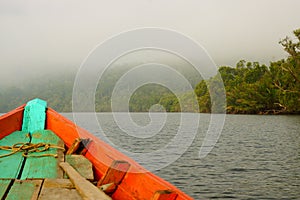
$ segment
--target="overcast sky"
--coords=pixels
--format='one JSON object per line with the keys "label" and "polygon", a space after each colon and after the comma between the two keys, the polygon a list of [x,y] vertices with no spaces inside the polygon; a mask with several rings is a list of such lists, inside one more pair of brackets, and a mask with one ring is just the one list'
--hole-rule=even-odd
{"label": "overcast sky", "polygon": [[83,60],[95,46],[112,36],[124,31],[142,27],[158,27],[171,29],[184,34],[192,38],[204,47],[218,66],[223,65],[229,65],[234,66],[237,61],[241,59],[266,63],[285,57],[285,53],[277,42],[288,35],[293,36],[292,31],[300,26],[300,17],[299,12],[300,0],[159,0],[129,0],[125,1],[119,0],[102,1],[78,0],[0,0],[0,7],[0,84],[3,84],[5,80],[36,73],[47,72],[49,68],[57,70],[77,69]]}

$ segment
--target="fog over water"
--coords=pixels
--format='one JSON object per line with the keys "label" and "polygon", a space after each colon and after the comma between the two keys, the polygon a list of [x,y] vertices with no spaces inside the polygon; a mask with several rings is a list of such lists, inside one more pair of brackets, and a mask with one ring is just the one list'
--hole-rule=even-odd
{"label": "fog over water", "polygon": [[22,83],[23,80],[50,73],[56,74],[61,73],[76,72],[83,61],[96,45],[121,32],[143,27],[157,27],[171,29],[179,32],[193,39],[204,47],[217,65],[229,65],[234,66],[238,60],[243,59],[268,64],[268,62],[283,58],[285,54],[278,42],[287,35],[292,36],[292,31],[299,27],[299,14],[300,0],[258,0],[246,1],[230,0],[226,1],[218,0],[193,0],[188,2],[181,0],[174,1],[168,0],[163,2],[154,0],[133,0],[128,2],[112,1],[72,1],[68,0],[56,1],[47,0],[43,1],[35,0],[31,1],[1,0],[0,5],[0,87],[9,83]]}

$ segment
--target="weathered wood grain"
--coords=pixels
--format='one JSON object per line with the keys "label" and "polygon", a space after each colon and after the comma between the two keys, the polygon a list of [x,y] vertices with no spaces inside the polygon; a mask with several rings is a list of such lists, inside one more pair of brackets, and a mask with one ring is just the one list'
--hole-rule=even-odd
{"label": "weathered wood grain", "polygon": [[18,180],[15,180],[6,198],[6,200],[36,200],[38,197],[39,192],[42,184],[42,180],[26,180],[22,181]]}
{"label": "weathered wood grain", "polygon": [[[63,178],[63,173],[59,170],[62,170],[58,167],[58,163],[57,158],[56,158],[52,156],[45,156],[41,157],[28,157],[26,160],[24,168],[22,173],[21,180],[35,178]],[[55,145],[62,147],[63,147],[63,144],[58,136],[55,135],[52,131],[48,130],[41,130],[43,131],[38,131],[33,133],[31,143],[35,144],[38,143],[43,143]],[[36,156],[46,154],[58,154],[59,150],[56,148],[50,148],[50,149],[44,152],[37,152],[31,153],[31,155]]]}
{"label": "weathered wood grain", "polygon": [[76,138],[66,153],[66,155],[70,155],[76,152],[76,151],[79,147],[81,142],[81,139],[80,138]]}
{"label": "weathered wood grain", "polygon": [[79,193],[81,195],[84,200],[113,200],[90,182],[88,181],[83,177],[69,164],[65,162],[63,162],[59,164],[67,174]]}
{"label": "weathered wood grain", "polygon": [[[0,178],[2,179],[6,178],[10,178],[12,179],[17,178],[20,172],[21,167],[24,160],[23,155],[22,157],[22,152],[20,152],[4,157],[0,158],[0,171],[1,169]],[[0,146],[12,146],[17,143],[26,143],[30,141],[30,138],[27,132],[23,131],[16,131],[0,140]],[[4,150],[0,150],[0,155],[4,155],[11,152],[11,151]]]}
{"label": "weathered wood grain", "polygon": [[69,163],[80,175],[89,180],[94,180],[93,170],[92,167],[92,163],[86,158],[82,155],[66,155],[65,157],[65,161]]}
{"label": "weathered wood grain", "polygon": [[91,144],[92,140],[88,138],[85,139],[81,138],[76,138],[66,153],[66,155],[76,154],[81,155],[85,155],[90,144]]}
{"label": "weathered wood grain", "polygon": [[0,180],[0,199],[4,199],[3,198],[7,191],[12,180],[5,179],[1,179],[3,180]]}
{"label": "weathered wood grain", "polygon": [[69,179],[45,179],[39,196],[38,200],[61,200],[65,199],[72,200],[82,200],[81,196],[79,194]]}

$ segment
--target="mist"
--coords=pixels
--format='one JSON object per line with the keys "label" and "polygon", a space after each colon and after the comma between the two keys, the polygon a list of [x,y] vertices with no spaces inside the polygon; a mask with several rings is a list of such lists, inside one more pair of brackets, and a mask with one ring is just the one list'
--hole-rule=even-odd
{"label": "mist", "polygon": [[[275,61],[286,56],[278,41],[287,35],[291,36],[294,29],[299,28],[299,18],[298,9],[300,5],[300,1],[294,0],[260,0],[246,1],[230,0],[226,1],[218,0],[203,1],[193,0],[188,2],[180,0],[175,1],[135,0],[129,2],[111,1],[84,1],[74,0],[52,1],[48,0],[42,1],[35,0],[31,1],[3,0],[0,4],[0,87],[12,84],[18,85],[26,81],[40,77],[71,73],[75,74],[84,60],[95,47],[109,38],[124,31],[144,27],[160,27],[174,30],[186,35],[204,47],[215,62],[217,66],[226,65],[233,66],[241,59],[268,64],[270,60]],[[127,64],[131,62],[127,60]]]}

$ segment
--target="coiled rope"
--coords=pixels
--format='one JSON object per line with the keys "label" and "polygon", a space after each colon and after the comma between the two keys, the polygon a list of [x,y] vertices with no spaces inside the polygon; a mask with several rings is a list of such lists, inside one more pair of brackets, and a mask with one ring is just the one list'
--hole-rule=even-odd
{"label": "coiled rope", "polygon": [[0,158],[6,157],[14,154],[19,152],[23,152],[22,155],[24,157],[40,157],[51,156],[56,158],[59,155],[55,154],[44,154],[36,155],[31,153],[38,152],[44,152],[52,148],[60,149],[64,151],[66,150],[62,147],[51,144],[41,143],[34,144],[32,143],[17,143],[15,144],[11,146],[0,146],[0,150],[2,150],[11,151],[11,152],[6,154],[0,155]]}

